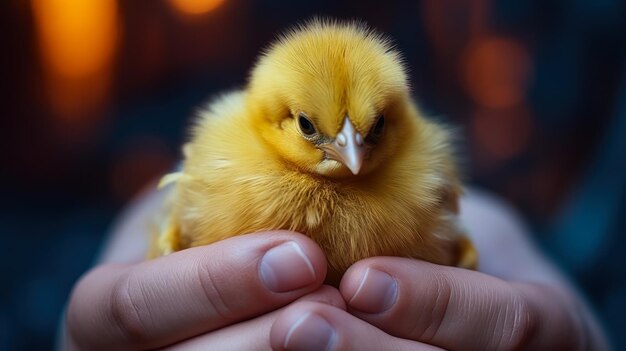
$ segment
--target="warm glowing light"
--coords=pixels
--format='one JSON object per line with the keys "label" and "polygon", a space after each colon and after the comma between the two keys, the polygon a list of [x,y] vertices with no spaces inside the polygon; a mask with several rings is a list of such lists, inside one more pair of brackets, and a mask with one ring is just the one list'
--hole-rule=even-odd
{"label": "warm glowing light", "polygon": [[215,9],[222,4],[224,0],[170,0],[170,4],[177,10],[185,14],[197,15],[209,12]]}
{"label": "warm glowing light", "polygon": [[479,110],[473,116],[471,129],[472,133],[472,139],[477,146],[479,155],[484,159],[486,158],[492,161],[500,161],[509,159],[520,154],[528,147],[532,131],[532,119],[528,108],[523,106],[508,109],[498,110]]}
{"label": "warm glowing light", "polygon": [[467,48],[464,61],[465,85],[471,97],[480,105],[491,108],[506,108],[522,102],[527,86],[530,70],[530,59],[527,50],[517,42],[504,38],[484,38],[476,41]]}
{"label": "warm glowing light", "polygon": [[488,20],[490,16],[489,10],[493,5],[490,4],[491,0],[475,0],[469,1],[447,0],[428,0],[419,2],[420,6],[421,22],[433,46],[434,54],[438,56],[438,60],[448,60],[458,57],[458,51],[468,38],[473,38],[484,33],[488,30]]}
{"label": "warm glowing light", "polygon": [[101,104],[108,90],[114,55],[118,36],[117,5],[116,0],[31,0],[38,38],[46,88],[56,114],[62,118],[70,120],[93,115],[94,110]]}
{"label": "warm glowing light", "polygon": [[114,52],[116,33],[117,4],[115,0],[34,0],[32,3],[39,33],[42,52],[47,65],[58,74],[69,77],[81,77],[92,74],[104,68],[110,62]]}

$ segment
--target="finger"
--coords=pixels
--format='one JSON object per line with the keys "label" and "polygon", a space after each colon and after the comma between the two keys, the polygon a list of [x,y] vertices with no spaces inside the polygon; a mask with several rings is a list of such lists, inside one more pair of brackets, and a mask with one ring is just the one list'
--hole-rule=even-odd
{"label": "finger", "polygon": [[350,350],[369,351],[367,350],[428,351],[441,350],[439,348],[413,341],[406,340],[394,337],[336,307],[312,302],[303,302],[291,305],[281,314],[271,328],[270,337],[270,343],[273,350],[289,350],[293,351],[324,350],[329,351]]}
{"label": "finger", "polygon": [[395,336],[424,342],[452,350],[536,349],[574,349],[577,329],[564,297],[551,288],[528,284],[514,284],[477,272],[451,267],[445,267],[411,259],[391,257],[378,257],[358,262],[347,271],[342,281],[340,290],[353,314]]}
{"label": "finger", "polygon": [[[279,314],[287,307],[283,308],[250,320],[232,325],[182,342],[166,349],[172,351],[207,350],[219,350],[223,351],[234,350],[246,350],[250,351],[259,350],[266,350],[270,349],[270,340],[269,336],[271,327]],[[345,311],[346,307],[345,303],[339,292],[335,288],[328,286],[323,286],[314,292],[300,298],[295,302],[306,301],[326,304]]]}
{"label": "finger", "polygon": [[67,322],[69,335],[75,344],[90,349],[122,349],[129,346],[136,348],[152,348],[167,345],[278,308],[318,288],[323,282],[326,272],[326,263],[322,252],[312,241],[303,235],[284,231],[239,236],[207,246],[189,249],[132,266],[104,266],[95,270],[82,279],[73,293],[68,310]]}

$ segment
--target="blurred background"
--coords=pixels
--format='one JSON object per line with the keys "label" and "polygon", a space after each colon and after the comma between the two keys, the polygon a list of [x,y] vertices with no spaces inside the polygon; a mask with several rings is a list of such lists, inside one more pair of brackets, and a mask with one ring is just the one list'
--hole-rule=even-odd
{"label": "blurred background", "polygon": [[1,131],[0,216],[2,282],[7,288],[0,290],[0,350],[41,350],[51,348],[62,309],[74,282],[92,264],[113,219],[138,190],[176,164],[191,113],[201,101],[222,90],[242,87],[258,52],[287,27],[316,15],[363,20],[391,36],[408,61],[414,95],[427,112],[460,127],[459,151],[468,183],[488,189],[511,201],[526,218],[539,244],[583,290],[604,322],[617,349],[626,349],[623,318],[626,313],[625,235],[626,219],[626,4],[619,0],[503,0],[347,1],[147,0],[7,0],[0,4]]}

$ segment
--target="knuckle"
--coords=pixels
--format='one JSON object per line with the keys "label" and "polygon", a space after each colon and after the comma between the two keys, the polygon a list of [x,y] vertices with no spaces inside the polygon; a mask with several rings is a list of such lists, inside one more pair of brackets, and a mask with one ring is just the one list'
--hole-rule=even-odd
{"label": "knuckle", "polygon": [[121,275],[115,284],[111,294],[111,315],[112,321],[130,345],[139,346],[143,344],[150,338],[146,325],[145,316],[148,310],[141,307],[146,305],[145,298],[141,291],[133,286],[132,279],[132,272]]}
{"label": "knuckle", "polygon": [[514,293],[508,304],[504,310],[504,315],[502,319],[503,323],[501,327],[503,332],[496,349],[501,350],[518,350],[525,349],[529,344],[537,329],[537,319],[527,298],[520,293]]}
{"label": "knuckle", "polygon": [[448,313],[448,308],[451,303],[453,288],[449,278],[444,274],[434,273],[429,281],[433,284],[429,284],[430,288],[427,300],[433,303],[420,304],[428,309],[424,311],[425,313],[418,314],[427,318],[416,324],[410,334],[426,342],[432,341],[438,334]]}
{"label": "knuckle", "polygon": [[212,270],[205,266],[206,265],[199,264],[196,269],[197,273],[197,277],[202,289],[203,294],[209,306],[210,311],[212,311],[215,316],[225,321],[230,321],[235,319],[236,317],[234,310],[228,305],[226,297],[230,295],[223,292],[223,287],[219,280],[212,271]]}

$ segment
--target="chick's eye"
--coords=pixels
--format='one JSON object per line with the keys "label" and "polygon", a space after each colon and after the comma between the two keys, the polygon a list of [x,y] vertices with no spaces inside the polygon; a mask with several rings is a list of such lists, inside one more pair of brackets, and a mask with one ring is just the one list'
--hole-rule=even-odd
{"label": "chick's eye", "polygon": [[384,129],[385,121],[385,120],[384,116],[381,115],[378,119],[373,128],[371,134],[372,132],[372,136],[376,136],[376,137],[381,135]]}
{"label": "chick's eye", "polygon": [[303,114],[299,114],[298,119],[298,121],[299,127],[302,133],[306,136],[313,136],[317,132],[315,127],[311,121]]}

